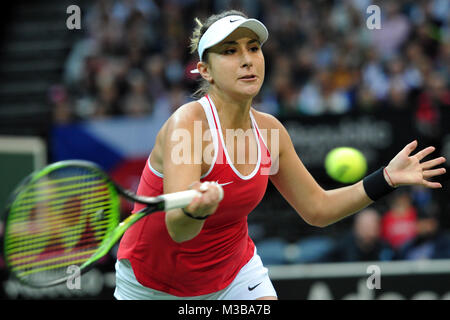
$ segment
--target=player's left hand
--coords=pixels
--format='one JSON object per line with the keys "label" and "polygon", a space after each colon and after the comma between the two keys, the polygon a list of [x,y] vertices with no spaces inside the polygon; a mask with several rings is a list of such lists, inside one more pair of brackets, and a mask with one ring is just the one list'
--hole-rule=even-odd
{"label": "player's left hand", "polygon": [[413,155],[410,154],[417,148],[418,142],[415,140],[407,145],[391,160],[386,169],[384,174],[387,181],[391,186],[397,187],[403,185],[421,185],[430,188],[442,188],[442,185],[438,182],[429,181],[429,179],[443,174],[446,172],[446,168],[435,168],[447,161],[443,156],[426,161],[420,162],[426,157],[435,151],[435,147],[431,146],[425,148]]}

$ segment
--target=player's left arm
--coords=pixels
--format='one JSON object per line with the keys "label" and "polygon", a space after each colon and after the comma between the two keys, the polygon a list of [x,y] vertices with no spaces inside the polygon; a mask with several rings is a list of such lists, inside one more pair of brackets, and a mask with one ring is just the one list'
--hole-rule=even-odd
{"label": "player's left arm", "polygon": [[[275,129],[279,129],[279,138],[278,171],[270,177],[271,181],[286,200],[307,223],[314,226],[324,227],[360,210],[370,204],[373,201],[366,195],[361,181],[352,185],[337,189],[331,190],[324,190],[317,182],[306,168],[297,154],[290,137],[287,131],[284,127],[277,119],[273,118],[272,122]],[[276,161],[277,155],[272,154],[272,161]]]}
{"label": "player's left arm", "polygon": [[[283,125],[276,118],[271,117],[271,127],[279,130],[278,171],[270,177],[271,181],[287,201],[306,222],[314,226],[325,227],[361,210],[373,202],[368,196],[364,188],[362,180],[354,184],[340,188],[329,190],[325,190],[319,185],[306,168],[297,154],[289,135]],[[428,178],[444,173],[446,169],[430,169],[446,161],[443,157],[437,158],[423,163],[419,161],[434,151],[433,147],[426,148],[411,157],[410,153],[417,147],[417,142],[413,142],[405,147],[389,164],[387,169],[396,186],[407,184],[423,185],[432,188],[440,188],[441,184],[428,181]],[[273,159],[278,155],[272,155]]]}

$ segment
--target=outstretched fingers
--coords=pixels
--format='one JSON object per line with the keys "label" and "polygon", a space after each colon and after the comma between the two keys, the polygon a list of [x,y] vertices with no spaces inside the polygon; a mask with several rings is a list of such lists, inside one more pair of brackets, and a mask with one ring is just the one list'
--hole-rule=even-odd
{"label": "outstretched fingers", "polygon": [[439,157],[426,161],[421,161],[437,149],[433,146],[427,147],[413,154],[412,153],[418,146],[417,140],[414,140],[403,148],[391,161],[388,166],[391,170],[390,173],[398,185],[416,184],[435,189],[436,188],[442,188],[441,182],[431,181],[435,177],[442,175],[446,173],[446,168],[439,167],[447,161],[444,157]]}
{"label": "outstretched fingers", "polygon": [[440,169],[427,170],[423,171],[423,176],[426,180],[427,179],[440,175],[444,174],[446,171],[446,169],[444,168],[438,168]]}
{"label": "outstretched fingers", "polygon": [[411,152],[415,150],[418,144],[417,140],[415,140],[405,146],[401,152],[407,156],[408,156],[412,153]]}
{"label": "outstretched fingers", "polygon": [[428,170],[425,169],[431,168],[435,166],[444,162],[445,162],[445,158],[441,157],[441,158],[434,159],[426,162],[423,165],[423,183],[426,187],[433,188],[442,188],[442,185],[438,182],[436,182],[428,181],[428,179],[441,175],[445,174],[446,173],[446,169],[444,168],[440,168]]}
{"label": "outstretched fingers", "polygon": [[429,169],[444,163],[446,162],[446,159],[444,157],[440,157],[422,163],[422,168],[425,170]]}
{"label": "outstretched fingers", "polygon": [[431,146],[430,146],[416,153],[414,156],[416,158],[420,161],[426,157],[430,154],[435,151],[435,147]]}
{"label": "outstretched fingers", "polygon": [[442,187],[441,183],[437,182],[433,182],[425,180],[423,180],[423,185],[426,187],[434,189],[441,188],[442,188]]}

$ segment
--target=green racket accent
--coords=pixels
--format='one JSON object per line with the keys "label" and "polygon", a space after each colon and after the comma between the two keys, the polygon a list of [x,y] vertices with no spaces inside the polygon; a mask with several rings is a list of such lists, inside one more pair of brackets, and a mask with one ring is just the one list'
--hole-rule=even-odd
{"label": "green racket accent", "polygon": [[119,225],[108,238],[106,238],[97,251],[93,256],[81,265],[81,269],[85,268],[92,264],[99,259],[109,252],[109,251],[114,245],[121,237],[127,229],[137,221],[147,214],[145,210],[133,214],[128,217],[123,221]]}
{"label": "green racket accent", "polygon": [[9,207],[5,232],[4,251],[8,267],[18,279],[32,286],[47,286],[65,281],[68,277],[67,267],[73,265],[79,266],[83,270],[107,253],[127,228],[141,217],[137,214],[126,219],[116,231],[120,219],[119,196],[115,186],[102,171],[81,161],[61,161],[31,175],[15,192],[15,197]]}

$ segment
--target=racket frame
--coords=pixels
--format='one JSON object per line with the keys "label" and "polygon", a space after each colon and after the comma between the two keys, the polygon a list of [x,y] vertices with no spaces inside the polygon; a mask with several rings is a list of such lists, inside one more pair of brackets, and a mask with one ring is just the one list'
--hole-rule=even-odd
{"label": "racket frame", "polygon": [[[112,206],[111,213],[115,216],[98,248],[89,259],[79,266],[80,271],[80,275],[87,272],[93,268],[96,262],[110,251],[113,246],[117,243],[128,228],[142,218],[152,213],[166,210],[166,206],[171,208],[182,207],[178,202],[169,204],[168,199],[172,199],[178,195],[184,196],[184,201],[200,194],[196,190],[190,190],[171,194],[152,197],[140,196],[129,190],[122,187],[116,183],[96,164],[92,162],[84,160],[64,160],[49,165],[42,169],[32,173],[22,180],[22,181],[11,194],[6,210],[7,215],[14,204],[15,199],[32,184],[44,176],[57,169],[69,166],[78,166],[95,172],[104,180],[113,199],[111,199]],[[58,285],[68,281],[74,275],[70,275],[45,283],[31,283],[18,276],[14,271],[6,253],[6,236],[8,233],[8,215],[6,221],[4,248],[6,265],[15,279],[28,286],[36,288],[44,288]],[[130,215],[120,222],[120,194],[129,200],[147,205],[146,207]]]}

